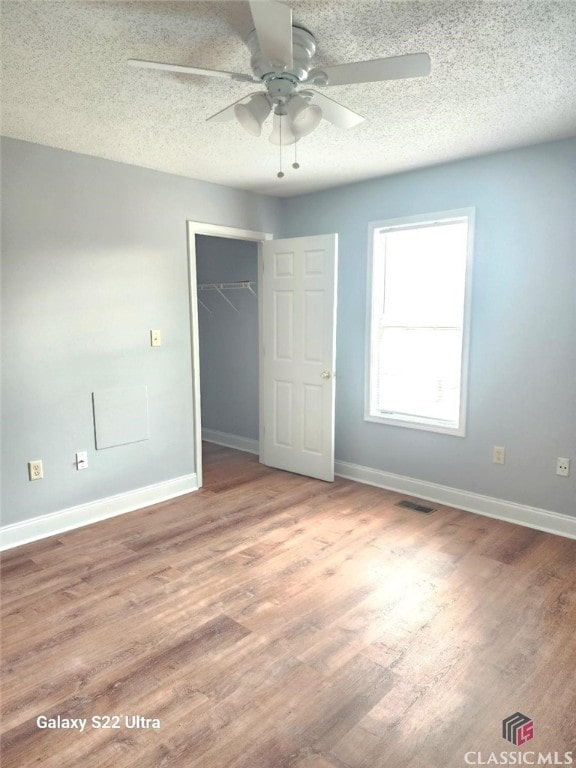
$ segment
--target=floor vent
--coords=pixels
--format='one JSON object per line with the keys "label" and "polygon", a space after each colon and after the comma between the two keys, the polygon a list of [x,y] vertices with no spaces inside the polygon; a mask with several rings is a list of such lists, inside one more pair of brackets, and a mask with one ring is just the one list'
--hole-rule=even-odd
{"label": "floor vent", "polygon": [[435,511],[435,508],[426,506],[418,503],[407,500],[403,500],[399,502],[398,501],[397,506],[410,509],[419,512],[423,514],[430,514]]}

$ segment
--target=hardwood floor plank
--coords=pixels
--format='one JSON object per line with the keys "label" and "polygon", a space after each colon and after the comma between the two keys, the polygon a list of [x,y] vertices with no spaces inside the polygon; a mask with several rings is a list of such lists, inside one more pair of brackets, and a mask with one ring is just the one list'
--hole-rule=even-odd
{"label": "hardwood floor plank", "polygon": [[[331,484],[263,467],[254,456],[206,444],[204,488],[198,492],[9,551],[2,556],[2,765],[8,768],[284,768],[462,768],[466,750],[500,751],[512,746],[501,737],[501,719],[519,710],[535,720],[534,749],[547,752],[576,750],[576,542],[440,506],[428,517],[397,506],[402,495],[340,479]],[[160,728],[93,728],[92,716],[139,716],[160,722]],[[37,717],[87,719],[85,731],[39,728]]]}

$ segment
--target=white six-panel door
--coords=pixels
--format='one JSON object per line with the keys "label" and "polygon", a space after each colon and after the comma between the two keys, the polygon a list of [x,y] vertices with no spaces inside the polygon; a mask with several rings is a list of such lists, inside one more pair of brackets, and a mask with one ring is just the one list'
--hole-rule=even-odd
{"label": "white six-panel door", "polygon": [[261,379],[261,424],[260,461],[267,465],[329,481],[334,479],[335,334],[336,323],[337,234],[267,241],[263,245],[263,262],[260,288],[262,344]]}

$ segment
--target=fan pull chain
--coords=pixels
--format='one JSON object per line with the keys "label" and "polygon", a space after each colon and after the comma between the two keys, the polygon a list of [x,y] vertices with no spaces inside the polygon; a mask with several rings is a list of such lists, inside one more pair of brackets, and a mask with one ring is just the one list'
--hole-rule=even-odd
{"label": "fan pull chain", "polygon": [[297,140],[294,144],[294,162],[291,166],[295,169],[299,169],[300,165],[297,161]]}
{"label": "fan pull chain", "polygon": [[278,178],[283,178],[285,174],[282,170],[282,116],[280,116],[279,125],[279,138],[280,142],[279,145],[279,161],[280,169],[277,175]]}

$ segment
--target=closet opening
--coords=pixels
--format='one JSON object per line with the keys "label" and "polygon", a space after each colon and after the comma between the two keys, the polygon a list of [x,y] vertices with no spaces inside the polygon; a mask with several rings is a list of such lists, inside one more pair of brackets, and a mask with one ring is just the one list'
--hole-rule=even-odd
{"label": "closet opening", "polygon": [[195,234],[200,394],[200,414],[203,443],[223,445],[259,455],[259,310],[258,295],[259,281],[258,242],[241,239]]}

